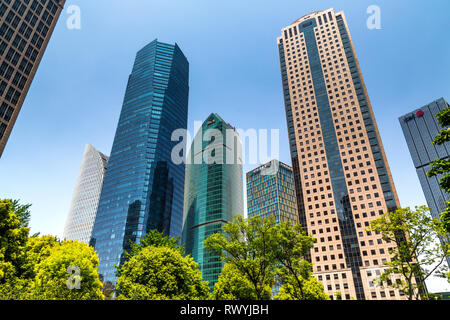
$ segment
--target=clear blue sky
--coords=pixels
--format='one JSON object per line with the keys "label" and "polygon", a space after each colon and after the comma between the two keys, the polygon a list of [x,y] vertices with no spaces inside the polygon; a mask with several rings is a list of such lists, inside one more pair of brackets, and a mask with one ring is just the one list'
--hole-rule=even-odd
{"label": "clear blue sky", "polygon": [[[137,51],[156,38],[163,42],[178,43],[190,62],[189,127],[192,131],[194,120],[203,121],[212,112],[218,112],[223,119],[239,128],[280,129],[280,160],[290,164],[276,37],[281,34],[281,28],[310,12],[330,8],[345,12],[402,206],[414,206],[426,203],[398,121],[399,116],[441,97],[450,100],[450,48],[448,32],[450,25],[448,15],[450,4],[448,0],[417,1],[403,0],[302,1],[298,0],[191,0],[67,0],[66,7],[73,4],[81,8],[81,30],[70,30],[66,27],[67,13],[62,14],[0,162],[0,198],[13,198],[32,205],[31,231],[61,236],[85,146],[88,142],[106,154],[110,152],[128,78]],[[368,30],[366,8],[377,4],[381,10],[381,30]],[[255,166],[244,166],[244,174]]]}

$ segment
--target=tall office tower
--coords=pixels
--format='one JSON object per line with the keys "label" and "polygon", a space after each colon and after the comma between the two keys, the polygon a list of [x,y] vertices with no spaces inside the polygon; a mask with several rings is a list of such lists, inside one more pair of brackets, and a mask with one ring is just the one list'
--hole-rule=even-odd
{"label": "tall office tower", "polygon": [[292,169],[291,167],[277,160],[273,160],[247,173],[246,177],[247,185],[247,208],[249,218],[256,216],[265,217],[274,217],[277,223],[291,221],[289,222],[298,223],[298,217],[295,190]]}
{"label": "tall office tower", "polygon": [[383,241],[380,235],[367,231],[370,222],[388,211],[399,207],[399,202],[367,92],[343,11],[336,14],[332,8],[306,15],[283,29],[282,34],[277,40],[279,51],[287,121],[299,216],[299,220],[306,231],[318,240],[310,255],[314,265],[313,272],[324,285],[326,292],[333,297],[339,291],[344,299],[404,299],[405,295],[396,290],[373,286],[373,278],[383,271],[384,263],[391,258],[387,250],[393,245]]}
{"label": "tall office tower", "polygon": [[0,158],[2,155],[5,147],[38,67],[64,5],[65,0],[1,0],[0,5]]}
{"label": "tall office tower", "polygon": [[[444,191],[439,186],[439,182],[442,177],[429,177],[425,174],[431,169],[430,163],[439,158],[444,160],[448,160],[450,156],[450,142],[446,142],[442,145],[433,145],[433,141],[442,129],[437,120],[436,115],[441,111],[449,107],[449,104],[442,98],[437,100],[399,118],[400,123],[420,182],[428,205],[430,207],[432,215],[439,219],[441,213],[445,211],[446,206],[446,201],[450,201],[450,195]],[[450,258],[447,258],[447,262],[450,266]]]}
{"label": "tall office tower", "polygon": [[204,248],[204,240],[211,235],[220,231],[224,224],[233,220],[234,215],[243,215],[242,164],[242,148],[240,139],[235,129],[224,121],[216,114],[211,114],[204,123],[194,139],[187,159],[186,172],[182,239],[187,253],[191,255],[199,265],[204,280],[208,281],[212,291],[224,264],[219,256]]}
{"label": "tall office tower", "polygon": [[166,235],[174,237],[181,235],[182,225],[185,170],[184,163],[177,165],[171,159],[172,150],[178,143],[170,140],[174,130],[187,128],[189,81],[189,63],[178,46],[164,43],[154,40],[137,53],[133,69],[129,78],[122,109],[105,177],[90,245],[95,247],[100,259],[99,273],[103,275],[105,282],[116,283],[115,265],[119,265],[125,261],[124,251],[130,251],[130,242],[137,242],[150,230],[158,230]]}
{"label": "tall office tower", "polygon": [[85,149],[84,155],[75,188],[70,209],[65,226],[63,238],[67,240],[75,240],[89,244],[95,219],[97,212],[98,205],[104,177],[107,167],[108,157],[95,149],[92,145],[88,144]]}

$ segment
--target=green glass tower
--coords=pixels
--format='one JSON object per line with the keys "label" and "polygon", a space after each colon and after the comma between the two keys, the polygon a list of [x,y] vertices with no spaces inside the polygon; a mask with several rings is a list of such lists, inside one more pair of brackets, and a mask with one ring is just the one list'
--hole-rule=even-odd
{"label": "green glass tower", "polygon": [[263,217],[274,217],[277,223],[289,221],[294,223],[298,223],[298,217],[295,191],[292,168],[285,164],[277,160],[273,160],[268,163],[261,166],[247,173],[247,195],[248,217],[260,216]]}
{"label": "green glass tower", "polygon": [[204,240],[211,235],[221,231],[222,226],[226,223],[232,221],[234,216],[243,214],[242,158],[241,160],[242,148],[239,137],[235,129],[216,114],[211,114],[204,123],[194,139],[187,157],[186,172],[182,240],[187,253],[191,255],[199,265],[204,280],[208,281],[212,291],[224,264],[217,255],[204,248]]}

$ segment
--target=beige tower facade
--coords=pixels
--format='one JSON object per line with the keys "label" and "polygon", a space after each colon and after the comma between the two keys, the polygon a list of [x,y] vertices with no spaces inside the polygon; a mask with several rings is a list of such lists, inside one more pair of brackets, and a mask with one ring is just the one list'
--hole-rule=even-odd
{"label": "beige tower facade", "polygon": [[57,21],[64,6],[65,0],[0,0],[0,7],[0,157],[1,157],[16,120],[48,43]]}
{"label": "beige tower facade", "polygon": [[394,244],[384,242],[379,234],[367,231],[371,220],[376,219],[389,210],[393,210],[400,205],[372,109],[352,42],[344,13],[330,9],[306,15],[283,29],[282,34],[277,40],[279,50],[287,120],[299,215],[299,219],[304,229],[318,240],[311,254],[314,274],[323,284],[328,295],[334,297],[337,292],[342,293],[342,299],[406,299],[405,295],[397,290],[379,287],[372,281],[383,272],[385,262],[390,260],[389,248]]}

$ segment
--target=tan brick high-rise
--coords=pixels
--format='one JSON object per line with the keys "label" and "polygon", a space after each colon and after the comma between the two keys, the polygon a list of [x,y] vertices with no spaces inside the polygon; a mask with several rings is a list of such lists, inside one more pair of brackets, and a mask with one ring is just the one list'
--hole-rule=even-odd
{"label": "tan brick high-rise", "polygon": [[0,0],[0,7],[0,157],[1,157],[23,103],[57,21],[66,0]]}
{"label": "tan brick high-rise", "polygon": [[300,222],[306,231],[318,240],[311,254],[314,274],[324,285],[327,294],[334,297],[337,292],[341,293],[343,299],[406,299],[405,295],[397,290],[379,287],[371,281],[383,272],[384,262],[390,259],[388,251],[393,244],[384,242],[379,235],[367,231],[370,221],[378,218],[388,210],[393,210],[400,205],[361,72],[343,12],[335,13],[333,8],[304,16],[282,30],[282,35],[277,39],[279,50],[286,111]]}

